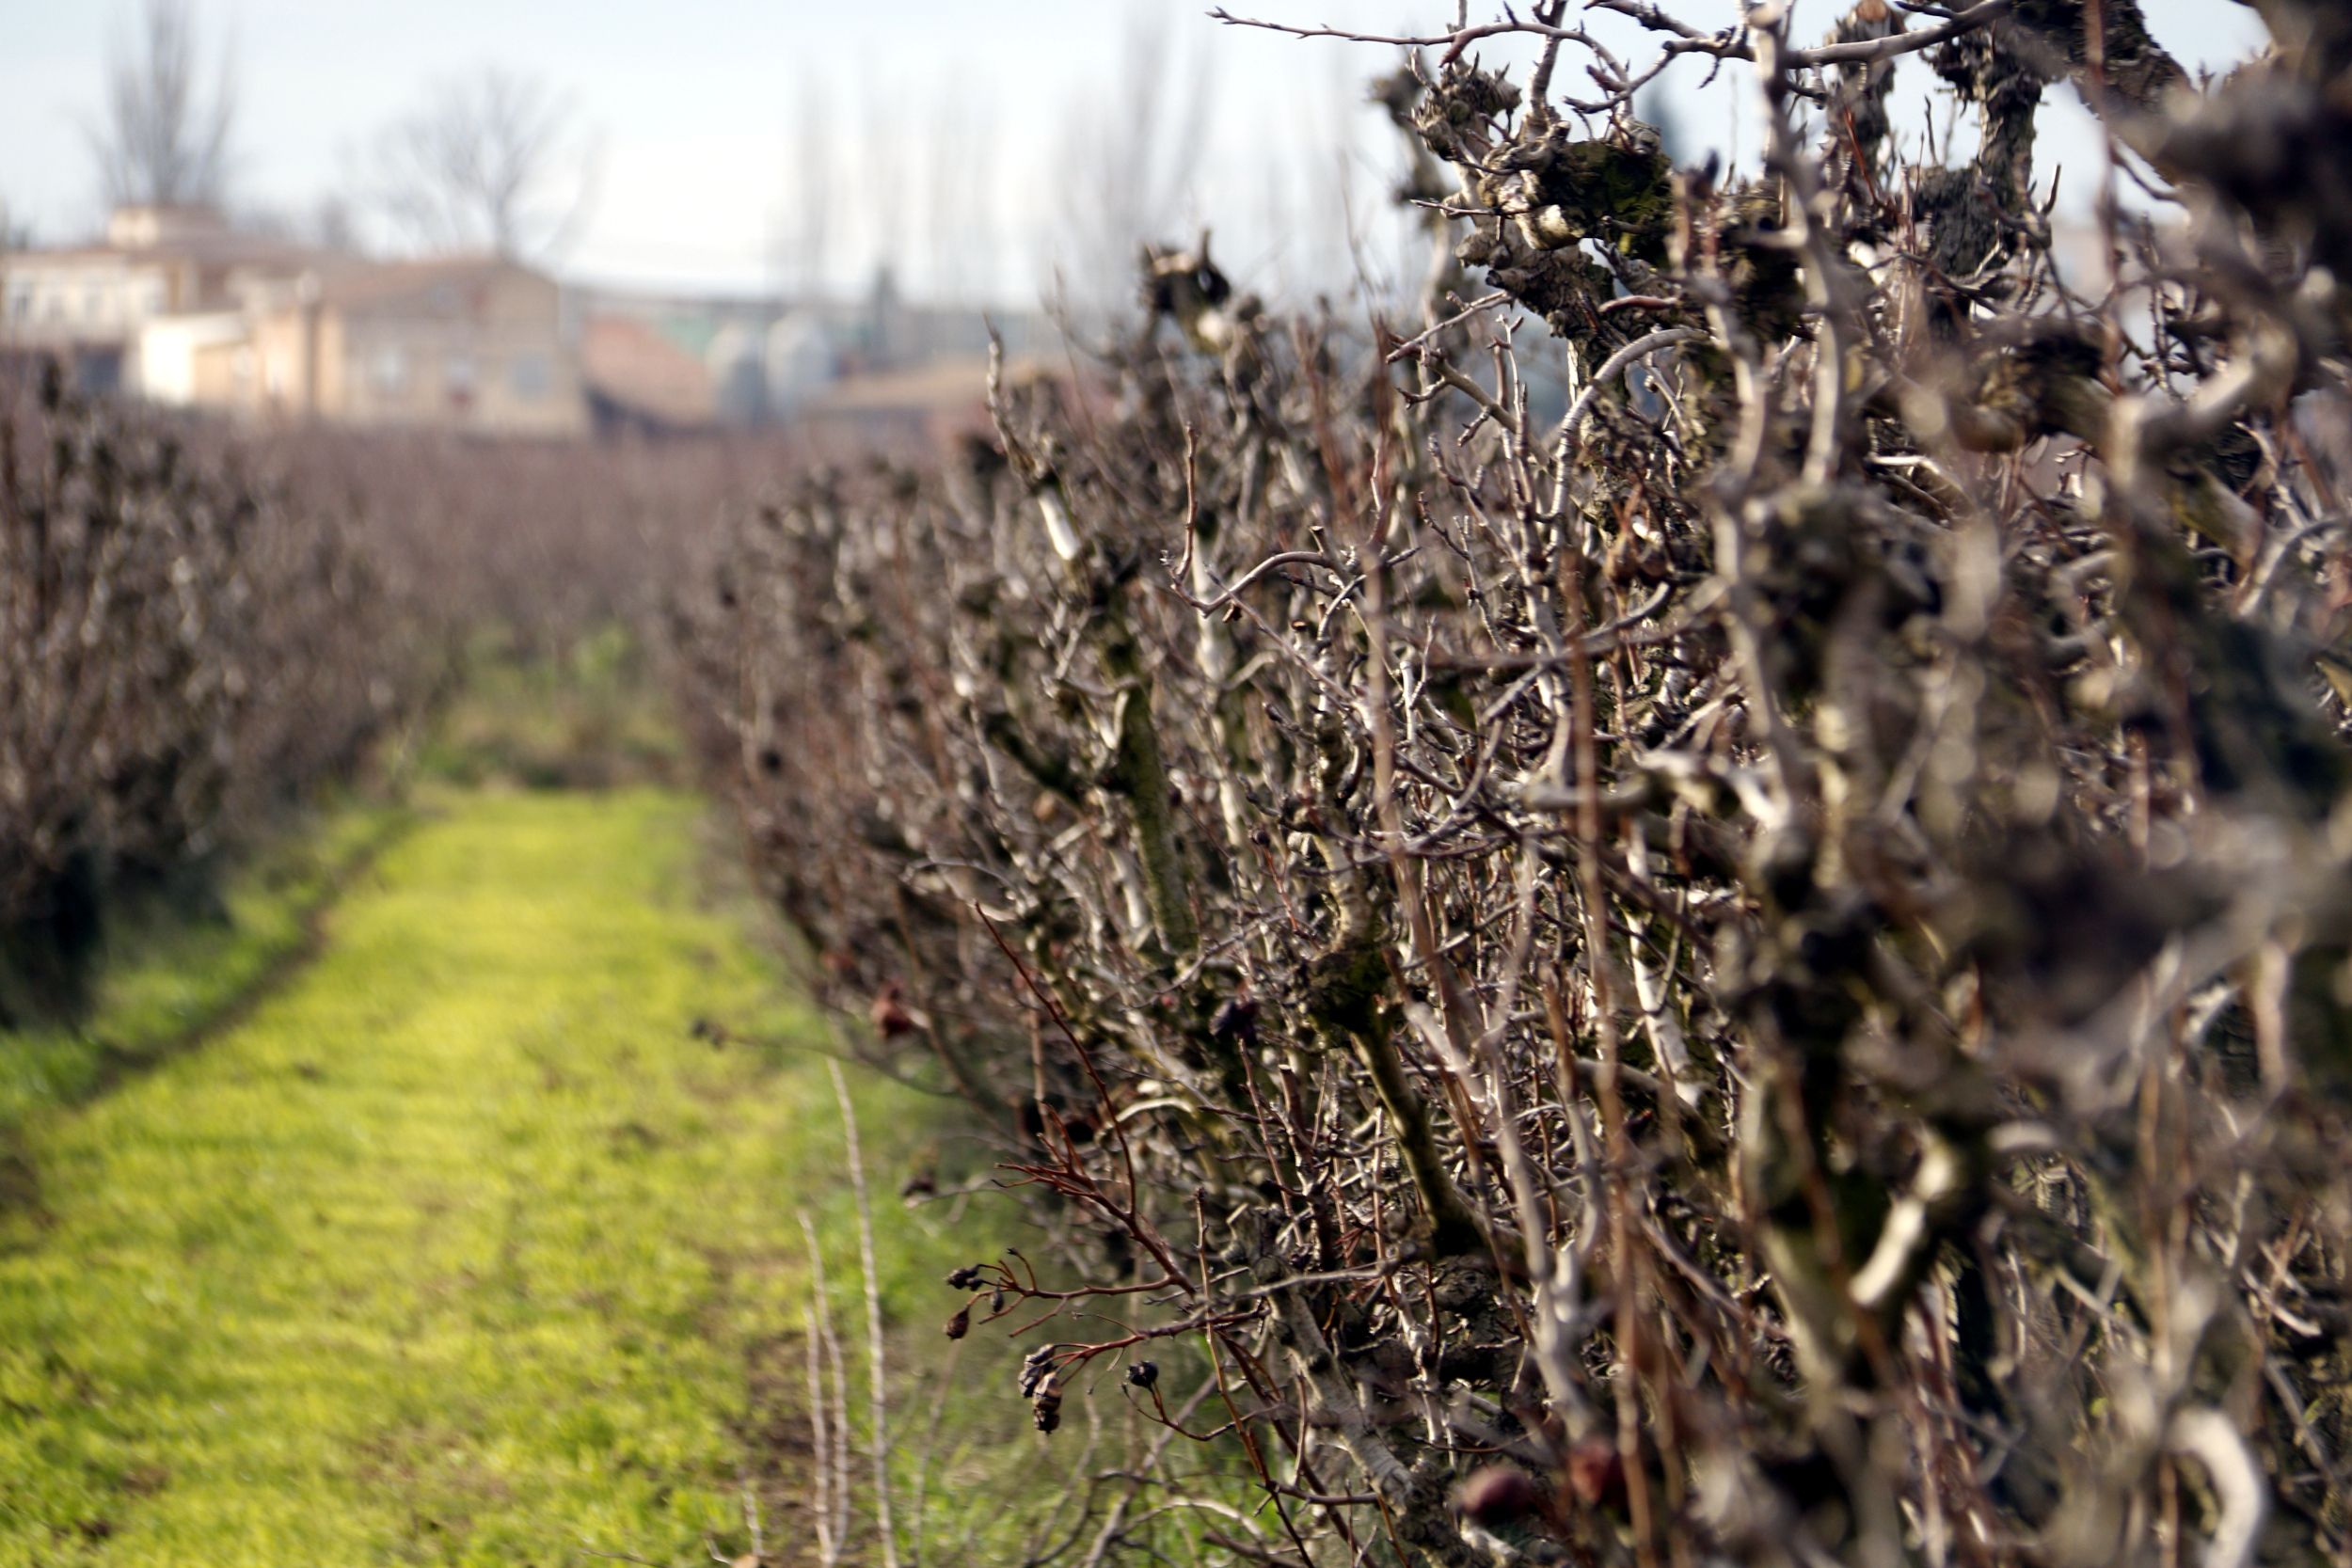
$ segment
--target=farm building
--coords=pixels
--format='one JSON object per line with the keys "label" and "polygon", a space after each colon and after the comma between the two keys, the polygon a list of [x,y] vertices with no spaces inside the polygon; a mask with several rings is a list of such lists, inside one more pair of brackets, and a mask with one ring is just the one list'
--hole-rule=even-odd
{"label": "farm building", "polygon": [[84,388],[263,420],[316,419],[357,425],[451,428],[488,434],[569,436],[589,430],[589,409],[560,285],[548,276],[512,261],[478,256],[385,262],[237,231],[207,208],[122,208],[112,216],[103,244],[0,255],[0,346],[17,355],[54,355]]}

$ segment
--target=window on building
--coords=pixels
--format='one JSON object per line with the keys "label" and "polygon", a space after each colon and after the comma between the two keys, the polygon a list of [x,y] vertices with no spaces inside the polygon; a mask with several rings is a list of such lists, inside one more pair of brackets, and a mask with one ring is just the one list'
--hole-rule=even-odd
{"label": "window on building", "polygon": [[161,279],[154,279],[147,283],[144,290],[143,307],[145,313],[151,315],[161,314],[166,310],[167,298],[166,285]]}
{"label": "window on building", "polygon": [[471,354],[452,354],[444,362],[444,378],[450,403],[454,406],[462,408],[469,405],[473,401],[478,380],[478,368]]}
{"label": "window on building", "polygon": [[520,400],[535,402],[547,398],[552,388],[552,368],[547,356],[533,353],[516,355],[510,366],[510,385],[515,395]]}
{"label": "window on building", "polygon": [[369,375],[372,388],[379,396],[395,397],[406,390],[409,374],[408,357],[405,348],[396,344],[386,344],[375,349],[369,361]]}
{"label": "window on building", "polygon": [[34,291],[27,285],[12,286],[8,293],[8,316],[12,321],[23,322],[31,320],[34,307]]}
{"label": "window on building", "polygon": [[103,319],[107,312],[108,301],[106,292],[101,288],[93,287],[85,291],[83,319],[94,322]]}

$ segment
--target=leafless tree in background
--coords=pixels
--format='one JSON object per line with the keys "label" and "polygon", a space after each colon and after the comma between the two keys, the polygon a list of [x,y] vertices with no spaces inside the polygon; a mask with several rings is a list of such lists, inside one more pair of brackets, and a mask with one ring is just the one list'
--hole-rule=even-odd
{"label": "leafless tree in background", "polygon": [[850,165],[850,189],[854,193],[852,255],[866,268],[866,280],[878,283],[881,269],[889,268],[895,278],[902,279],[906,270],[899,253],[908,241],[902,231],[909,159],[906,142],[914,93],[911,86],[884,76],[869,60],[861,78],[858,140]]}
{"label": "leafless tree in background", "polygon": [[[1279,102],[1259,104],[1253,143],[1288,154],[1263,159],[1256,172],[1265,267],[1261,269],[1237,257],[1245,272],[1267,271],[1277,297],[1293,298],[1334,288],[1367,268],[1362,220],[1366,197],[1350,145],[1348,123],[1361,95],[1355,79],[1341,67],[1317,73],[1322,79]],[[1320,64],[1337,68],[1338,56],[1326,55]]]}
{"label": "leafless tree in background", "polygon": [[[1058,186],[1065,203],[1051,261],[1077,294],[1127,276],[1139,245],[1186,220],[1210,134],[1216,94],[1203,52],[1181,48],[1164,13],[1136,12],[1127,26],[1119,68],[1106,91],[1077,101],[1066,122]],[[1074,296],[1072,302],[1085,309],[1108,305],[1111,300]]]}
{"label": "leafless tree in background", "polygon": [[358,207],[348,198],[331,191],[289,205],[236,203],[229,214],[231,226],[240,233],[264,236],[340,253],[357,253],[366,250]]}
{"label": "leafless tree in background", "polygon": [[[796,88],[784,138],[783,172],[767,230],[771,274],[787,295],[869,281],[873,266],[887,263],[911,294],[944,300],[993,298],[1060,276],[1083,312],[1119,305],[1138,245],[1196,223],[1209,181],[1217,101],[1208,48],[1162,7],[1147,3],[1106,12],[1110,60],[1053,116],[1047,144],[1033,153],[1014,153],[993,87],[959,68],[928,82],[886,64],[869,63],[845,86],[805,76]],[[1341,287],[1360,271],[1355,250],[1368,248],[1374,275],[1391,271],[1390,240],[1356,134],[1361,87],[1341,62],[1317,60],[1311,92],[1253,106],[1256,135],[1228,138],[1263,150],[1248,179],[1259,221],[1236,226],[1282,270],[1277,285]],[[1027,163],[1043,169],[1039,198],[1002,177]],[[1295,195],[1315,203],[1304,215],[1292,208]]]}
{"label": "leafless tree in background", "polygon": [[995,281],[995,214],[1000,199],[994,182],[999,161],[993,103],[975,93],[967,74],[954,71],[930,96],[931,121],[921,171],[919,224],[925,254],[923,285],[932,296],[946,301],[986,296]]}
{"label": "leafless tree in background", "polygon": [[348,198],[329,192],[321,196],[311,202],[298,219],[306,232],[321,245],[333,250],[349,251],[359,248],[358,213]]}
{"label": "leafless tree in background", "polygon": [[145,0],[130,36],[118,36],[108,55],[104,104],[99,119],[85,128],[106,199],[113,205],[218,204],[226,192],[232,162],[230,146],[237,103],[233,68],[226,47],[209,93],[202,81],[198,11],[191,0]]}
{"label": "leafless tree in background", "polygon": [[565,249],[592,204],[597,151],[570,102],[540,81],[493,66],[432,87],[417,107],[384,128],[373,143],[360,179],[372,204],[403,237],[418,245],[441,249],[487,248],[505,258],[545,257]]}
{"label": "leafless tree in background", "polygon": [[812,71],[804,72],[797,90],[793,120],[787,137],[782,192],[771,227],[771,246],[780,282],[788,295],[805,299],[824,293],[836,233],[833,221],[836,196],[837,152],[833,125],[833,104],[822,79]]}

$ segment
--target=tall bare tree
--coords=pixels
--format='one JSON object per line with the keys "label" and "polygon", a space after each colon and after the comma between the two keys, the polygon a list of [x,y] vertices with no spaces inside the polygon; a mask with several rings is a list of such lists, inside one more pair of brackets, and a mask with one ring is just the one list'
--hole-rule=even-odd
{"label": "tall bare tree", "polygon": [[945,75],[930,100],[931,130],[924,147],[919,215],[927,257],[925,285],[935,297],[948,301],[987,297],[995,283],[996,214],[1001,202],[997,175],[995,101],[978,90],[966,73],[953,72]]}
{"label": "tall bare tree", "polygon": [[771,230],[774,263],[784,289],[799,298],[810,298],[824,293],[838,233],[833,221],[838,192],[838,151],[833,127],[834,106],[823,78],[812,71],[803,72],[796,96],[794,120],[788,132],[783,187]]}
{"label": "tall bare tree", "polygon": [[1182,228],[1194,214],[1197,178],[1210,137],[1216,92],[1203,50],[1183,48],[1165,10],[1134,11],[1122,41],[1120,63],[1104,88],[1073,103],[1065,128],[1061,188],[1065,203],[1053,258],[1081,308],[1113,303],[1085,295],[1128,275],[1138,245]]}
{"label": "tall bare tree", "polygon": [[912,80],[869,59],[862,71],[851,189],[854,197],[848,210],[854,236],[848,246],[858,262],[870,268],[867,284],[879,283],[885,270],[901,281],[909,273],[911,240],[902,217],[911,169],[915,166],[910,142],[922,134],[911,109],[916,90]]}
{"label": "tall bare tree", "polygon": [[209,91],[203,79],[199,12],[193,0],[143,0],[133,26],[117,34],[107,55],[103,109],[85,129],[105,198],[113,205],[218,204],[225,195],[233,162],[230,144],[235,118],[236,93],[231,53],[225,44]]}
{"label": "tall bare tree", "polygon": [[409,242],[431,248],[485,248],[509,259],[550,256],[568,246],[591,205],[598,159],[595,139],[580,121],[574,103],[541,82],[491,65],[470,75],[434,84],[413,110],[384,127],[369,150],[359,182],[374,210]]}

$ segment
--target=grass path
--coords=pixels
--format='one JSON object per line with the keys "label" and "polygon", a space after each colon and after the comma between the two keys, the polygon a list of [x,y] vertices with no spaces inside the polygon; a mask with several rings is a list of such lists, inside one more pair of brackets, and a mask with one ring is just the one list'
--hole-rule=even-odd
{"label": "grass path", "polygon": [[[0,1563],[228,1568],[394,1563],[572,1564],[583,1544],[664,1562],[706,1560],[706,1538],[742,1550],[738,1484],[748,1410],[746,1368],[761,1342],[800,1319],[798,1202],[838,1207],[838,1122],[820,1069],[690,1037],[698,1014],[778,1032],[799,1027],[737,913],[697,897],[696,803],[649,789],[597,795],[465,793],[443,801],[330,911],[319,958],[215,1037],[80,1110],[33,1117],[24,1132],[40,1202],[0,1213]],[[869,1085],[871,1117],[885,1126],[904,1110]]]}

